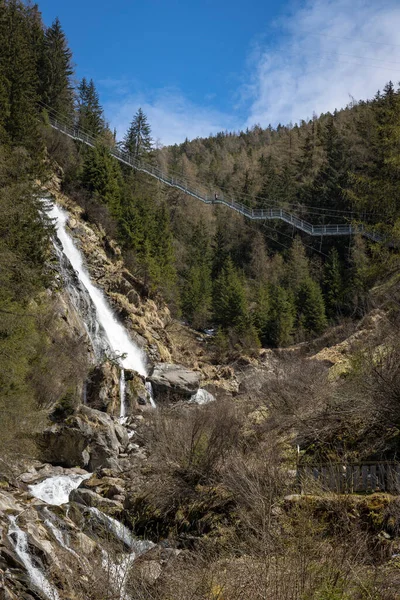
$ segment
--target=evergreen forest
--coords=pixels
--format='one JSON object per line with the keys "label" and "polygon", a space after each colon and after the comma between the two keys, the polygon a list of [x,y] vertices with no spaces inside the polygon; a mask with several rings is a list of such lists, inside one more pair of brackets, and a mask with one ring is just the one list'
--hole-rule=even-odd
{"label": "evergreen forest", "polygon": [[[347,108],[294,124],[253,128],[235,133],[223,132],[205,139],[187,140],[179,145],[154,149],[148,118],[139,107],[122,141],[110,129],[93,80],[85,78],[75,85],[72,54],[58,18],[50,27],[44,27],[38,6],[15,0],[0,1],[0,132],[2,167],[2,226],[4,230],[2,260],[2,311],[16,301],[18,307],[30,300],[49,275],[45,250],[52,227],[38,218],[36,202],[27,198],[30,183],[56,167],[61,171],[63,189],[84,208],[88,219],[98,223],[121,245],[127,265],[143,280],[151,296],[167,302],[174,314],[196,329],[216,329],[218,344],[223,352],[285,346],[317,337],[330,325],[362,317],[369,308],[368,293],[373,285],[397,264],[396,244],[400,213],[400,167],[399,158],[400,92],[391,81],[369,101],[352,102]],[[163,186],[141,173],[122,165],[110,156],[109,148],[116,145],[140,159],[215,193],[224,194],[253,208],[280,207],[314,224],[361,223],[383,234],[391,243],[377,245],[360,236],[313,239],[278,221],[252,223],[224,208],[209,209],[177,190]],[[97,139],[93,149],[63,136],[48,126],[49,114],[74,124]],[[16,282],[12,268],[27,269],[30,275]],[[15,226],[24,220],[32,224],[28,227]]]}

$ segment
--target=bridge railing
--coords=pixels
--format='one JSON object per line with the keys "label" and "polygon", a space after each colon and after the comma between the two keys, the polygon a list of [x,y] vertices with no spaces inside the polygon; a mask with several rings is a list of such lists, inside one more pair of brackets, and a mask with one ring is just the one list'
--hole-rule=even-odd
{"label": "bridge railing", "polygon": [[383,461],[379,462],[345,463],[310,464],[297,466],[297,479],[300,492],[305,494],[326,491],[340,493],[388,492],[398,494],[400,493],[400,463],[393,461]]}
{"label": "bridge railing", "polygon": [[[225,198],[223,194],[213,196],[192,187],[187,180],[166,174],[157,167],[141,160],[129,153],[122,150],[116,145],[108,149],[112,155],[121,162],[135,169],[146,173],[162,182],[183,192],[207,204],[222,204],[250,219],[254,220],[279,219],[293,226],[311,236],[331,236],[361,234],[374,241],[383,241],[384,237],[375,232],[367,232],[363,225],[340,224],[336,225],[313,225],[280,208],[271,208],[253,209],[230,198]],[[52,127],[61,132],[92,147],[96,146],[96,138],[76,126],[50,116],[49,121]]]}

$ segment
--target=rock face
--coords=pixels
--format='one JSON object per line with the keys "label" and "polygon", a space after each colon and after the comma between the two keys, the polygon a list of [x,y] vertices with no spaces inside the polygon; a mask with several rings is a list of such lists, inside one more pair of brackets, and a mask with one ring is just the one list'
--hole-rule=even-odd
{"label": "rock face", "polygon": [[91,372],[87,382],[86,399],[87,404],[92,408],[112,414],[119,413],[119,369],[110,362],[106,362],[94,367]]}
{"label": "rock face", "polygon": [[112,419],[108,414],[82,405],[73,415],[67,418],[64,422],[55,424],[48,428],[43,434],[41,442],[43,458],[48,462],[66,467],[80,466],[91,471],[104,467],[118,469],[117,460],[118,455],[123,452],[129,441],[126,430]]}
{"label": "rock face", "polygon": [[147,378],[152,384],[156,401],[167,402],[175,402],[181,400],[187,400],[198,391],[200,383],[200,373],[191,370],[183,366],[169,363],[157,363],[151,375]]}

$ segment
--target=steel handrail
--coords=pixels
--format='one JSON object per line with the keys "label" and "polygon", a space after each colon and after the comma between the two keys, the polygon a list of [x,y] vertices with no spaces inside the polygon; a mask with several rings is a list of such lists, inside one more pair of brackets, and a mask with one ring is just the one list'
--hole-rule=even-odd
{"label": "steel handrail", "polygon": [[[254,209],[218,194],[210,197],[202,192],[192,189],[184,179],[169,176],[156,167],[139,159],[115,146],[108,149],[111,155],[123,164],[152,176],[168,186],[173,187],[207,204],[218,204],[226,206],[252,220],[266,220],[279,219],[291,225],[309,235],[317,237],[351,235],[358,233],[376,242],[384,242],[384,237],[377,232],[367,231],[363,224],[313,225],[280,208]],[[80,129],[79,127],[65,123],[50,116],[49,123],[55,129],[75,140],[80,141],[92,147],[96,147],[96,138]]]}

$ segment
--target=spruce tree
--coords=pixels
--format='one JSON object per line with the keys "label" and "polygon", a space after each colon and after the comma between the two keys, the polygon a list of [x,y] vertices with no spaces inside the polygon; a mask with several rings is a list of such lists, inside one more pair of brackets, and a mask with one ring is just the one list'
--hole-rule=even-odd
{"label": "spruce tree", "polygon": [[340,261],[338,252],[336,248],[332,248],[328,258],[324,265],[323,287],[325,299],[327,314],[329,318],[334,319],[340,315],[343,301],[343,280],[342,278]]}
{"label": "spruce tree", "polygon": [[212,294],[211,263],[211,250],[208,232],[205,224],[202,220],[198,225],[194,227],[190,242],[188,262],[188,266],[184,275],[182,290],[182,308],[183,314],[188,320],[193,327],[201,329],[206,327],[209,323],[211,314]]}
{"label": "spruce tree", "polygon": [[301,283],[296,295],[296,306],[297,310],[299,327],[304,329],[306,333],[312,335],[316,334],[318,335],[323,332],[327,325],[324,302],[320,286],[309,277]]}
{"label": "spruce tree", "polygon": [[1,43],[0,50],[2,57],[2,69],[0,75],[0,122],[2,121],[5,134],[16,144],[24,144],[28,147],[38,146],[38,124],[36,112],[36,101],[37,77],[35,59],[31,43],[29,23],[27,10],[23,4],[17,0],[11,0],[0,13],[0,39]]}
{"label": "spruce tree", "polygon": [[96,147],[88,151],[82,169],[81,179],[83,186],[94,194],[101,201],[108,205],[112,214],[118,217],[120,211],[122,177],[119,163],[112,158],[107,148],[101,145],[97,145]]}
{"label": "spruce tree", "polygon": [[152,147],[151,129],[146,116],[140,107],[133,119],[129,128],[124,138],[123,145],[124,150],[130,153],[138,160],[151,151]]}
{"label": "spruce tree", "polygon": [[284,288],[278,285],[271,286],[269,294],[270,302],[268,321],[263,333],[263,340],[269,345],[276,347],[287,346],[293,341],[292,334],[293,336],[295,317],[295,310],[292,295],[287,292]]}
{"label": "spruce tree", "polygon": [[233,328],[241,328],[248,321],[248,312],[244,284],[233,264],[232,259],[228,257],[222,270],[214,285],[213,296],[213,309],[215,322],[224,329]]}
{"label": "spruce tree", "polygon": [[66,116],[71,116],[73,109],[73,89],[71,79],[73,74],[72,59],[72,53],[68,46],[65,34],[57,17],[52,25],[45,31],[43,54],[43,58],[40,75],[41,83],[40,92],[43,102],[57,113]]}
{"label": "spruce tree", "polygon": [[261,283],[257,288],[255,297],[256,307],[253,316],[253,322],[262,345],[268,343],[268,327],[270,315],[270,308],[271,304],[270,295],[270,286]]}
{"label": "spruce tree", "polygon": [[78,126],[91,135],[96,137],[104,130],[105,126],[102,106],[101,108],[98,94],[92,79],[88,83],[85,77],[83,78],[78,87]]}

